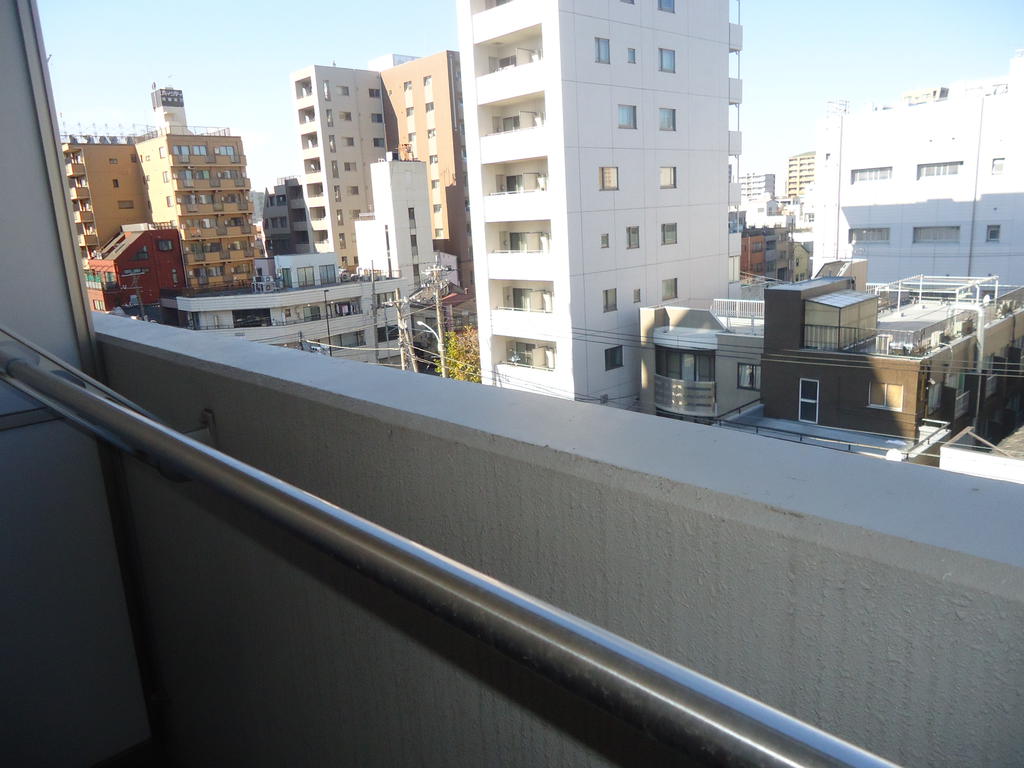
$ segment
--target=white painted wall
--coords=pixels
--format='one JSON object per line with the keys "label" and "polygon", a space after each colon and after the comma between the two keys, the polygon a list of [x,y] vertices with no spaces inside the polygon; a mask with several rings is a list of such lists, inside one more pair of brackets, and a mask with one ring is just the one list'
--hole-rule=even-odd
{"label": "white painted wall", "polygon": [[[885,282],[916,274],[998,276],[1011,283],[1024,283],[1024,136],[1019,128],[1024,121],[1024,56],[1016,56],[999,89],[988,83],[980,88],[964,87],[951,90],[948,100],[833,117],[823,120],[818,129],[815,228],[815,264],[838,258],[867,258],[870,282]],[[960,226],[959,243],[913,243],[913,228],[925,226]],[[917,178],[918,164],[962,161],[958,175]],[[849,243],[850,228],[890,228],[890,241]],[[856,169],[892,167],[891,179],[851,183],[851,174]],[[1000,226],[999,242],[986,241],[987,225]],[[993,159],[1005,158],[1002,173],[993,173]]]}
{"label": "white painted wall", "polygon": [[982,451],[948,445],[943,445],[940,449],[940,458],[939,465],[941,469],[975,476],[1024,484],[1024,460]]}

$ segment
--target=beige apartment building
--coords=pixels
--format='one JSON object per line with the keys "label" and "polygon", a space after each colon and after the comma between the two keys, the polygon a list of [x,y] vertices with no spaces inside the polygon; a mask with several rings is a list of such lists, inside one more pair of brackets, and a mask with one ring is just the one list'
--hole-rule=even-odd
{"label": "beige apartment building", "polygon": [[414,159],[427,163],[432,232],[435,248],[456,255],[461,286],[472,286],[474,277],[467,211],[466,166],[460,60],[458,52],[444,51],[427,57],[416,59],[382,71],[387,148],[404,159]]}
{"label": "beige apartment building", "polygon": [[186,121],[183,96],[180,90],[163,88],[153,90],[153,106],[158,128],[135,138],[135,147],[144,177],[152,220],[172,223],[180,231],[188,286],[194,288],[226,287],[236,283],[249,284],[253,273],[254,243],[252,228],[252,211],[242,138],[230,135],[228,129],[189,126]]}
{"label": "beige apartment building", "polygon": [[121,231],[121,225],[150,221],[145,184],[134,147],[129,137],[119,136],[69,135],[64,137],[62,147],[80,259],[85,260],[93,257],[100,248]]}
{"label": "beige apartment building", "polygon": [[291,73],[303,173],[300,178],[305,198],[305,223],[297,222],[295,226],[306,229],[311,250],[318,253],[336,252],[341,267],[352,269],[359,265],[354,221],[373,208],[370,184],[370,164],[384,158],[386,150],[381,78],[379,72],[314,65]]}
{"label": "beige apartment building", "polygon": [[787,198],[792,199],[804,195],[809,186],[813,184],[815,179],[815,152],[811,151],[789,157],[788,162],[786,193]]}

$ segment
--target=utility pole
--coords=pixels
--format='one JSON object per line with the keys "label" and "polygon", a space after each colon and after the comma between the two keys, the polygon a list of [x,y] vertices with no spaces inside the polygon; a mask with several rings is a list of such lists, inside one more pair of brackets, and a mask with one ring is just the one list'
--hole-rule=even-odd
{"label": "utility pole", "polygon": [[[374,264],[371,260],[370,266],[371,288],[370,306],[372,318],[373,336],[375,350],[374,353],[374,359],[375,363],[379,363],[379,353],[377,337],[378,333],[377,328],[378,311],[377,298],[375,287],[375,275]],[[387,317],[385,311],[385,326],[387,326]],[[404,368],[404,357],[403,359],[403,370]],[[385,337],[388,335],[386,331]]]}
{"label": "utility pole", "polygon": [[405,317],[403,313],[403,307],[408,304],[409,298],[402,298],[400,289],[396,289],[397,300],[389,304],[396,308],[399,337],[399,344],[402,370],[407,370],[407,360],[411,367],[413,372],[418,372],[418,365]]}
{"label": "utility pole", "polygon": [[430,276],[429,286],[433,289],[437,328],[438,350],[442,378],[447,378],[447,366],[446,353],[444,341],[445,327],[443,320],[441,288],[446,281],[442,280],[442,273],[446,270],[439,264],[439,256],[435,254],[435,264],[428,268]]}
{"label": "utility pole", "polygon": [[330,317],[330,311],[328,301],[328,289],[324,289],[324,299],[325,317],[327,325],[327,343],[329,351],[329,355],[333,358],[333,345],[331,339],[330,325],[329,321]]}

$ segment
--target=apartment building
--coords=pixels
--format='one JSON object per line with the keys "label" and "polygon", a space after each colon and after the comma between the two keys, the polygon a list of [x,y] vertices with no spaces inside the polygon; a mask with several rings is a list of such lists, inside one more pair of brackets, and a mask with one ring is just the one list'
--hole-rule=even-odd
{"label": "apartment building", "polygon": [[62,149],[80,260],[84,262],[96,255],[100,248],[121,231],[123,225],[151,221],[144,179],[131,137],[120,136],[75,134],[62,136]]}
{"label": "apartment building", "polygon": [[739,177],[739,182],[741,190],[741,199],[743,201],[763,198],[774,199],[776,192],[776,178],[775,174],[767,173],[769,174],[744,174]]}
{"label": "apartment building", "polygon": [[788,157],[787,171],[786,198],[793,199],[805,195],[815,183],[816,154],[815,150]]}
{"label": "apartment building", "polygon": [[420,160],[427,164],[430,202],[430,230],[436,249],[453,254],[457,257],[460,284],[472,287],[474,278],[466,186],[467,177],[461,67],[459,53],[445,50],[433,55],[416,59],[382,70],[387,148],[403,159]]}
{"label": "apartment building", "polygon": [[341,267],[354,270],[359,264],[354,223],[362,213],[371,210],[372,198],[369,164],[384,158],[386,150],[384,107],[380,72],[315,65],[292,72],[291,78],[302,165],[301,179],[308,221],[306,228],[309,244],[316,253],[336,253]]}
{"label": "apartment building", "polygon": [[309,249],[309,234],[307,226],[308,217],[302,185],[297,177],[284,177],[278,179],[273,189],[265,192],[262,217],[266,254],[270,256],[277,254],[308,253]]}
{"label": "apartment building", "polygon": [[123,226],[120,232],[106,243],[86,264],[84,275],[90,308],[95,311],[110,311],[120,308],[129,308],[132,314],[140,312],[139,307],[159,306],[161,291],[181,289],[184,285],[185,275],[180,238],[177,229],[169,225],[133,224]]}
{"label": "apartment building", "polygon": [[931,89],[929,98],[906,99],[894,106],[853,113],[839,112],[820,122],[818,136],[818,175],[814,254],[816,261],[856,258],[867,259],[869,281],[888,282],[909,274],[985,276],[997,274],[1016,284],[1024,282],[1024,145],[1019,128],[1024,112],[1024,56],[1023,52],[1011,60],[1008,75]]}
{"label": "apartment building", "polygon": [[178,89],[156,88],[151,92],[156,128],[133,139],[144,177],[152,220],[173,223],[181,236],[188,286],[195,288],[215,288],[237,284],[248,285],[252,277],[255,254],[249,179],[246,170],[243,141],[225,128],[198,127],[187,124],[183,93]]}
{"label": "apartment building", "polygon": [[729,131],[729,105],[738,102],[739,82],[729,79],[729,53],[740,48],[740,27],[730,24],[726,0],[686,6],[668,0],[610,4],[583,12],[568,2],[459,0],[458,7],[465,98],[470,199],[483,376],[489,384],[625,405],[639,394],[637,351],[627,340],[639,338],[639,309],[644,304],[725,294],[729,268],[729,156],[740,153],[740,134]]}

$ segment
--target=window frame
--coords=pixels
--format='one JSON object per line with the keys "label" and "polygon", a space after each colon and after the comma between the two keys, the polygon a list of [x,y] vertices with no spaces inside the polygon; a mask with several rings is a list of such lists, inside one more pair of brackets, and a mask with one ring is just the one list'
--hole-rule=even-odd
{"label": "window frame", "polygon": [[[739,362],[737,365],[737,389],[760,392],[761,388],[761,363],[749,363]],[[748,369],[750,375],[745,377],[744,374],[744,369]],[[744,381],[749,379],[751,386],[745,385]]]}
{"label": "window frame", "polygon": [[[659,107],[659,130],[667,132],[677,132],[677,111],[675,108]],[[671,117],[671,127],[665,127],[666,123],[665,117]]]}
{"label": "window frame", "polygon": [[[661,224],[661,245],[674,245],[678,244],[678,222],[665,222]],[[672,239],[668,239],[670,235]]]}
{"label": "window frame", "polygon": [[597,36],[594,37],[595,46],[595,63],[611,65],[610,39]]}
{"label": "window frame", "polygon": [[[661,166],[659,169],[659,189],[677,189],[677,166]],[[668,185],[664,184],[663,174],[667,171],[671,171],[671,184]]]}
{"label": "window frame", "polygon": [[[662,301],[678,299],[678,277],[674,277],[670,278],[662,278]],[[667,290],[669,282],[671,285],[671,293]]]}
{"label": "window frame", "polygon": [[[622,104],[618,104],[618,128],[625,130],[638,130],[638,111],[636,105]],[[629,111],[626,112],[627,120],[623,122],[624,109]]]}
{"label": "window frame", "polygon": [[[819,424],[820,415],[820,380],[801,377],[798,382],[798,405],[797,420],[803,423]],[[815,411],[813,420],[803,418],[803,410],[802,406],[806,403],[808,404],[813,403]],[[815,387],[815,391],[814,398],[805,397],[803,393],[803,386],[805,382],[813,383]]]}
{"label": "window frame", "polygon": [[605,313],[617,311],[617,287],[602,290],[603,312]]}
{"label": "window frame", "polygon": [[[661,48],[660,46],[658,50],[659,52],[658,67],[660,72],[676,74],[676,53],[675,49]],[[666,54],[669,54],[671,67],[666,67]]]}
{"label": "window frame", "polygon": [[[905,401],[904,385],[886,382],[879,382],[873,380],[869,382],[868,405],[869,408],[894,412],[902,412]],[[894,387],[899,389],[899,403],[898,407],[889,405],[889,388]],[[881,385],[881,398],[880,402],[876,402],[875,393],[875,387]]]}
{"label": "window frame", "polygon": [[626,249],[636,249],[640,247],[640,225],[626,226]]}
{"label": "window frame", "polygon": [[619,171],[618,166],[599,166],[599,191],[619,191]]}
{"label": "window frame", "polygon": [[621,344],[616,346],[609,347],[604,350],[605,364],[605,371],[613,370],[624,367],[623,358],[623,348]]}

